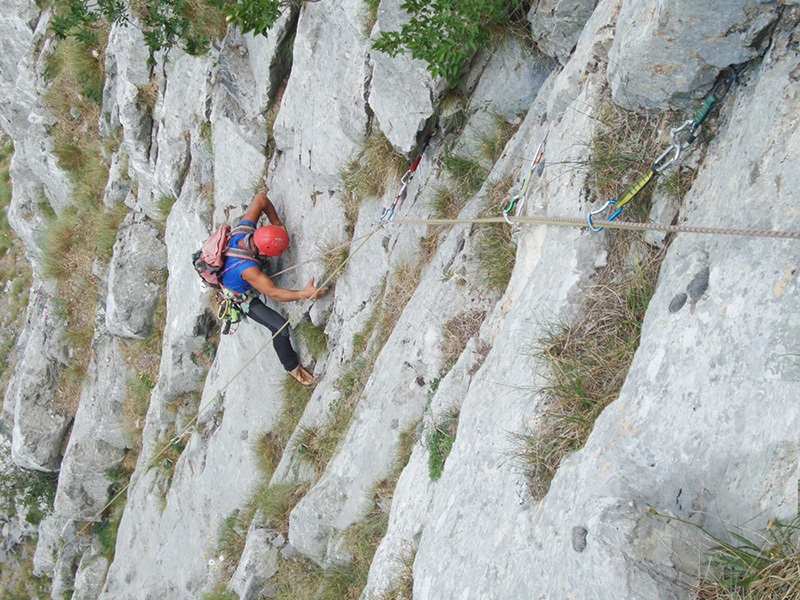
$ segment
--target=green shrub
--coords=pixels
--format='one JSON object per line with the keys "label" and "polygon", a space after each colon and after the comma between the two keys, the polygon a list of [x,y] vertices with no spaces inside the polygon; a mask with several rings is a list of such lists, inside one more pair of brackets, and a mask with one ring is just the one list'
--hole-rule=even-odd
{"label": "green shrub", "polygon": [[524,0],[405,0],[401,6],[412,18],[397,31],[383,31],[373,44],[374,48],[394,56],[403,51],[409,51],[413,57],[427,62],[429,71],[433,77],[442,76],[452,87],[457,84],[464,66],[470,55],[489,41],[492,27],[505,24],[511,21],[514,11],[525,4]]}
{"label": "green shrub", "polygon": [[221,38],[226,31],[226,18],[220,6],[226,3],[221,0],[140,0],[129,5],[121,0],[66,0],[62,9],[58,11],[53,20],[52,29],[56,36],[62,39],[70,37],[87,44],[98,43],[98,29],[114,24],[127,25],[131,20],[131,11],[141,21],[143,38],[150,51],[150,62],[154,63],[154,53],[178,45],[190,55],[203,54],[208,50],[211,40]]}

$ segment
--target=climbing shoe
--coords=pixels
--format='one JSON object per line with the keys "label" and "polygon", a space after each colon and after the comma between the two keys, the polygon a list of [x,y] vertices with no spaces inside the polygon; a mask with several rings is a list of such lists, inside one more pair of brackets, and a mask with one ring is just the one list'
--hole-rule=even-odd
{"label": "climbing shoe", "polygon": [[287,372],[303,386],[311,386],[314,382],[314,378],[302,365],[298,365],[295,369]]}

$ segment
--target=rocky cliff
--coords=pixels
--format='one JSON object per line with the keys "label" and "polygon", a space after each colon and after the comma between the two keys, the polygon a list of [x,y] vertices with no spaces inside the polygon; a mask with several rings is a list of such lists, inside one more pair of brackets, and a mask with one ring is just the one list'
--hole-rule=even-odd
{"label": "rocky cliff", "polygon": [[[54,508],[39,527],[34,572],[52,578],[51,596],[93,599],[199,598],[223,587],[240,599],[284,594],[281,574],[301,564],[325,574],[358,560],[352,533],[378,516],[384,525],[373,544],[361,599],[399,597],[404,584],[416,598],[689,598],[712,540],[688,521],[715,535],[795,517],[798,509],[799,241],[755,236],[654,232],[627,244],[619,262],[609,254],[617,233],[520,221],[511,228],[513,272],[500,289],[486,285],[480,217],[500,217],[509,197],[524,197],[520,216],[581,220],[601,203],[590,170],[598,136],[609,134],[608,111],[632,115],[609,129],[619,138],[652,134],[657,152],[669,147],[669,128],[693,115],[713,90],[721,101],[672,169],[692,176],[676,195],[667,189],[667,170],[656,181],[650,222],[763,232],[800,230],[800,126],[800,7],[794,0],[532,2],[526,35],[505,35],[475,54],[455,91],[406,54],[392,58],[372,49],[371,39],[405,21],[399,0],[382,0],[373,26],[364,0],[323,0],[286,13],[265,38],[230,30],[205,56],[193,57],[174,49],[151,65],[137,27],[112,27],[106,48],[100,136],[119,140],[110,155],[104,206],[125,208],[110,258],[93,264],[98,294],[89,362],[74,415],[52,408],[70,352],[69,323],[55,318],[56,286],[43,269],[42,234],[49,210],[61,215],[73,201],[73,183],[53,153],[44,62],[53,45],[47,12],[24,0],[12,0],[0,19],[3,44],[0,126],[14,141],[10,222],[25,247],[35,277],[2,408],[16,465],[60,474]],[[312,303],[294,302],[279,307],[292,320],[294,341],[318,381],[293,420],[286,417],[289,384],[264,329],[250,322],[219,338],[210,301],[188,258],[218,224],[236,220],[259,187],[265,185],[291,235],[291,247],[272,267],[278,285],[296,289],[332,274],[323,253],[350,242],[330,294]],[[541,358],[543,344],[559,327],[585,319],[593,293],[657,254],[658,264],[632,364],[580,449],[566,456],[544,488],[526,466],[524,440],[543,438],[554,366]],[[402,158],[400,172],[354,205],[347,177],[380,135]],[[131,379],[142,379],[130,343],[152,337],[165,304],[158,371],[143,415],[132,425],[125,417]],[[478,188],[459,198],[457,222],[437,227],[427,223],[454,177],[447,157],[468,157],[489,174]],[[455,440],[438,479],[428,472],[434,434],[457,419]],[[292,498],[282,523],[252,504],[255,490],[291,490]],[[379,219],[401,188],[400,176],[432,133],[393,221],[381,227]],[[103,549],[101,531],[113,519],[107,503],[121,491],[112,553]],[[500,122],[510,133],[493,156],[482,150]],[[263,440],[282,439],[273,467],[263,470]],[[324,332],[327,342],[316,358],[302,326]],[[113,476],[127,461],[136,463],[124,485]],[[238,538],[236,557],[221,542],[225,531]],[[605,317],[602,312],[588,315],[599,336]],[[528,167],[541,145],[545,156],[533,173]],[[145,86],[155,89],[153,102],[141,100]],[[622,190],[636,178],[620,174]]]}

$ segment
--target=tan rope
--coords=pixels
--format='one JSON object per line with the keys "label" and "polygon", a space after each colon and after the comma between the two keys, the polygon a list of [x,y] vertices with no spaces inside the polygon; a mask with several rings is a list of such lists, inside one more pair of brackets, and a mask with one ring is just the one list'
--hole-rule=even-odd
{"label": "tan rope", "polygon": [[[614,229],[642,231],[659,231],[681,233],[691,233],[791,239],[800,239],[800,231],[763,230],[753,229],[720,228],[685,225],[666,225],[654,223],[638,223],[613,220],[614,221],[593,221],[594,225],[605,228]],[[485,224],[504,223],[505,219],[501,217],[492,217],[488,218],[464,219],[400,219],[392,220],[389,224],[418,225],[435,225],[478,224]],[[572,227],[587,227],[587,221],[580,219],[540,216],[526,218],[520,217],[508,219],[513,223],[549,225]]]}

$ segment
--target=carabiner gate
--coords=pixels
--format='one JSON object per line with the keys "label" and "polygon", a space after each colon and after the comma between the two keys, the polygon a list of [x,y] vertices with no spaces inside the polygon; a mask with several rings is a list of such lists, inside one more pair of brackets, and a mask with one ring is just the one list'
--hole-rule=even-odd
{"label": "carabiner gate", "polygon": [[[617,200],[615,199],[609,199],[599,208],[589,212],[587,216],[587,222],[588,226],[592,231],[597,232],[602,231],[604,227],[595,227],[593,223],[593,216],[602,212],[608,208],[616,206]],[[613,221],[622,211],[623,207],[620,206],[611,212],[610,216],[605,221]]]}

